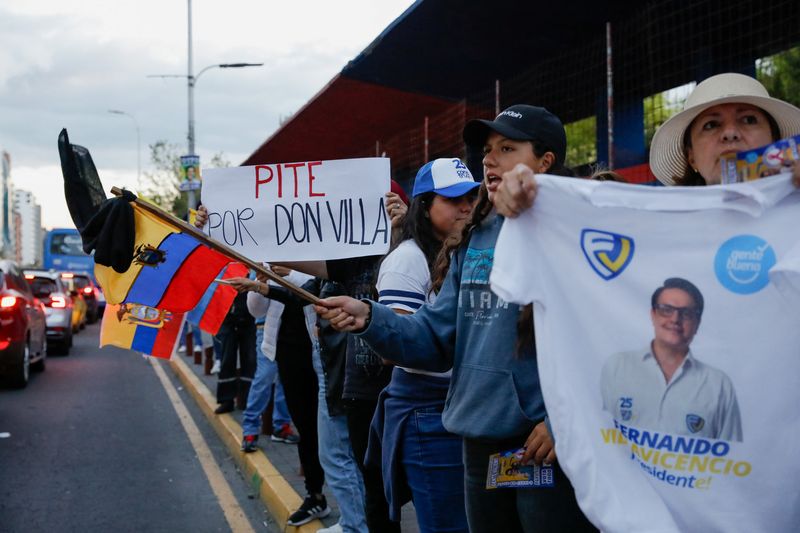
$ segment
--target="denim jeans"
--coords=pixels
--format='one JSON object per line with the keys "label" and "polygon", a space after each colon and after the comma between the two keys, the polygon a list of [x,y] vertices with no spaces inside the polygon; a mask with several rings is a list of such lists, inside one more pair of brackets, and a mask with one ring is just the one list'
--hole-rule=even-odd
{"label": "denim jeans", "polygon": [[407,483],[410,488],[419,526],[421,533],[434,532],[468,532],[464,494],[464,469],[462,461],[462,437],[447,432],[442,423],[441,410],[435,408],[417,409],[407,420],[402,438],[401,453]]}
{"label": "denim jeans", "polygon": [[346,415],[329,416],[325,392],[325,379],[316,342],[313,354],[314,368],[317,374],[319,383],[318,428],[319,458],[324,470],[327,483],[339,506],[340,514],[339,523],[345,533],[368,533],[365,513],[363,481],[350,444]]}
{"label": "denim jeans", "polygon": [[261,431],[261,415],[269,403],[273,383],[275,387],[273,403],[273,414],[272,419],[274,432],[279,431],[283,425],[291,422],[286,403],[282,385],[279,377],[276,361],[270,361],[260,349],[263,338],[264,330],[263,326],[257,326],[256,335],[256,369],[247,400],[247,406],[244,412],[242,421],[243,435],[259,435]]}
{"label": "denim jeans", "polygon": [[199,327],[188,322],[186,322],[180,336],[179,342],[179,346],[185,346],[187,333],[191,332],[193,337],[193,345],[195,350],[203,347],[202,333]]}
{"label": "denim jeans", "polygon": [[531,533],[587,532],[596,530],[584,516],[577,504],[572,486],[558,464],[554,465],[554,488],[505,488],[486,490],[486,481],[489,457],[492,454],[522,447],[528,435],[522,435],[516,438],[492,441],[464,439],[465,486],[469,529],[472,533],[518,532]]}

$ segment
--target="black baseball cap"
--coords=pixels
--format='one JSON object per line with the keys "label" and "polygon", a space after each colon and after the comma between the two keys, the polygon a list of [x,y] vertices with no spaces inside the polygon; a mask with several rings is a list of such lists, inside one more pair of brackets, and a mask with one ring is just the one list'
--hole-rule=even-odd
{"label": "black baseball cap", "polygon": [[523,104],[518,104],[510,107],[501,112],[493,121],[476,119],[468,122],[463,131],[463,139],[469,146],[483,146],[491,130],[507,138],[514,140],[538,141],[552,150],[559,162],[563,164],[565,160],[566,150],[566,135],[562,121],[545,108]]}

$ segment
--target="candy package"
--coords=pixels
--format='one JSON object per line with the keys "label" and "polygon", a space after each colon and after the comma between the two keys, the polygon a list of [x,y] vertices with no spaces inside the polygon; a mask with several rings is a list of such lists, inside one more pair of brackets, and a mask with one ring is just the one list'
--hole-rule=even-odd
{"label": "candy package", "polygon": [[798,142],[800,142],[800,135],[777,141],[769,145],[720,158],[721,176],[721,183],[725,184],[749,181],[785,172],[791,172],[793,162],[800,158],[798,154]]}

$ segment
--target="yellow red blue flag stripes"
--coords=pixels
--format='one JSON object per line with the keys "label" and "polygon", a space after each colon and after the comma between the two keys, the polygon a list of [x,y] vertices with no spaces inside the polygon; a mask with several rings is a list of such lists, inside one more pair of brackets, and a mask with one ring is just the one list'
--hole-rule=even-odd
{"label": "yellow red blue flag stripes", "polygon": [[107,304],[102,321],[100,339],[100,346],[111,345],[133,350],[157,357],[169,359],[177,345],[184,320],[184,315],[137,304]]}
{"label": "yellow red blue flag stripes", "polygon": [[133,303],[178,313],[187,312],[195,307],[214,278],[231,259],[209,248],[190,235],[183,234],[137,205],[133,205],[135,233],[134,260],[125,272],[120,273],[107,266],[96,265],[95,274],[110,304]]}

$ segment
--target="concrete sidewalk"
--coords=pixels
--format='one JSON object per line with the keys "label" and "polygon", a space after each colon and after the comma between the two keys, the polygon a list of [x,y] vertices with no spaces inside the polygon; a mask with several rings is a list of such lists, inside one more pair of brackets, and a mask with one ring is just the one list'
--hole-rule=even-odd
{"label": "concrete sidewalk", "polygon": [[[278,524],[285,524],[289,515],[301,505],[305,493],[304,479],[301,475],[296,445],[272,442],[268,436],[260,435],[259,442],[260,451],[247,454],[240,451],[242,434],[241,423],[241,411],[220,415],[213,414],[217,404],[215,394],[217,379],[215,375],[207,376],[203,374],[203,366],[192,364],[193,355],[175,354],[170,361],[170,366],[183,384],[193,397],[204,414],[229,450],[232,457],[250,483],[253,494],[262,501]],[[337,503],[325,486],[324,493],[333,512],[322,521],[314,520],[299,527],[284,526],[284,531],[314,533],[319,529],[337,523],[339,515]],[[413,504],[409,503],[402,508],[401,530],[405,532],[414,533],[418,530]]]}

